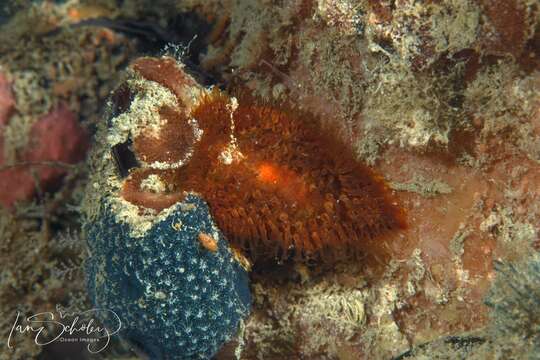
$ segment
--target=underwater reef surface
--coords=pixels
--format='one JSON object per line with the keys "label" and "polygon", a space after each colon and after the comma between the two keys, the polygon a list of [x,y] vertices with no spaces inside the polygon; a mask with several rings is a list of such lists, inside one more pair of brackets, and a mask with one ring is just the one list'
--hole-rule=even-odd
{"label": "underwater reef surface", "polygon": [[[298,111],[338,127],[341,139],[353,149],[355,156],[383,178],[406,215],[407,228],[381,236],[359,259],[338,261],[332,265],[322,262],[270,261],[254,265],[249,275],[253,306],[235,341],[216,355],[215,359],[417,359],[428,357],[478,359],[536,358],[538,346],[537,325],[538,310],[535,306],[536,257],[540,248],[540,115],[539,8],[536,0],[445,0],[436,2],[351,0],[273,0],[77,1],[12,1],[2,8],[0,35],[0,117],[3,123],[3,152],[9,167],[22,160],[33,124],[63,103],[90,134],[103,125],[103,112],[112,90],[122,84],[126,64],[141,56],[174,56],[200,77],[199,82],[253,97],[259,103]],[[29,314],[54,309],[60,303],[79,311],[91,307],[84,286],[85,239],[80,233],[81,213],[88,213],[88,203],[82,203],[83,194],[112,174],[81,164],[62,168],[66,172],[49,188],[34,187],[30,197],[0,211],[0,260],[3,264],[0,280],[0,313],[6,317],[1,330],[7,334],[14,312]],[[16,346],[0,353],[0,359],[66,358],[67,347],[37,347],[31,337],[17,336]],[[103,356],[117,359],[137,356],[117,342]],[[216,242],[202,236],[201,249],[213,249]]]}

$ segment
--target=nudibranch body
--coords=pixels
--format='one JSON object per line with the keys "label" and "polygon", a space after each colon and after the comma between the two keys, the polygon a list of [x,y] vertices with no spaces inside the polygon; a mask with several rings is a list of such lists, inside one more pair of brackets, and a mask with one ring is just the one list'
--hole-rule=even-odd
{"label": "nudibranch body", "polygon": [[159,214],[183,199],[187,191],[197,193],[208,202],[212,216],[230,243],[245,251],[255,260],[260,257],[289,257],[292,253],[299,259],[334,258],[357,252],[365,241],[370,240],[387,231],[405,227],[404,216],[380,176],[356,159],[350,148],[340,141],[335,131],[323,128],[314,116],[282,107],[259,104],[246,96],[232,97],[219,90],[203,88],[173,57],[152,58],[146,57],[136,60],[131,66],[132,75],[115,95],[117,116],[112,119],[112,131],[108,139],[120,168],[129,169],[121,182],[120,196],[124,202],[136,207],[141,211],[154,211]]}

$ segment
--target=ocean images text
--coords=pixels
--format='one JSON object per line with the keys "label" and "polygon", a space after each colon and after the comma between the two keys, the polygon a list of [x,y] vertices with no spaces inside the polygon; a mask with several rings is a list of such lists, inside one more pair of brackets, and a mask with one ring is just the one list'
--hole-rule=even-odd
{"label": "ocean images text", "polygon": [[[121,321],[117,314],[112,310],[100,309],[90,309],[68,319],[61,312],[57,317],[53,311],[39,313],[29,316],[24,319],[18,311],[9,335],[7,344],[9,348],[13,348],[12,341],[13,337],[17,334],[34,333],[34,343],[39,346],[47,345],[57,341],[60,342],[74,342],[78,340],[65,336],[82,333],[89,338],[82,337],[77,339],[80,341],[88,342],[87,348],[90,353],[98,353],[104,350],[108,345],[112,336],[119,332],[122,325]],[[92,316],[92,314],[104,313],[110,316],[116,323],[115,329],[111,329],[98,325]],[[104,345],[100,343],[99,339],[105,339]],[[22,323],[26,320],[26,324]]]}

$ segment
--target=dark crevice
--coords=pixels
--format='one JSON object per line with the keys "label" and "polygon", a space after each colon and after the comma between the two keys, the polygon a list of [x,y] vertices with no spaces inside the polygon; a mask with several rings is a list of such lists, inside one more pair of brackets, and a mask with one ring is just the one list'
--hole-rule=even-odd
{"label": "dark crevice", "polygon": [[132,142],[130,140],[116,145],[112,147],[111,151],[120,176],[124,178],[129,175],[130,169],[135,168],[140,166],[136,158],[134,153],[131,149]]}

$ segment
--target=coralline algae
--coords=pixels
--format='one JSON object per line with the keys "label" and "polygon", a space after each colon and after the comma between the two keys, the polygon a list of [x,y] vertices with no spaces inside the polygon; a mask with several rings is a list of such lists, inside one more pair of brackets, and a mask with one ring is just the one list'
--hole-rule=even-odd
{"label": "coralline algae", "polygon": [[[191,194],[173,208],[167,217],[153,225],[143,237],[133,237],[129,235],[129,224],[118,222],[111,206],[103,206],[97,221],[85,225],[91,255],[87,261],[86,269],[90,298],[97,307],[114,311],[122,321],[121,336],[155,359],[207,359],[216,353],[224,342],[228,341],[237,331],[240,321],[250,312],[250,296],[247,273],[236,261],[222,234],[216,227],[209,213],[208,205],[199,197]],[[217,249],[213,253],[200,244],[198,237],[201,233],[217,239]],[[104,319],[105,324],[114,329],[117,323]]]}

